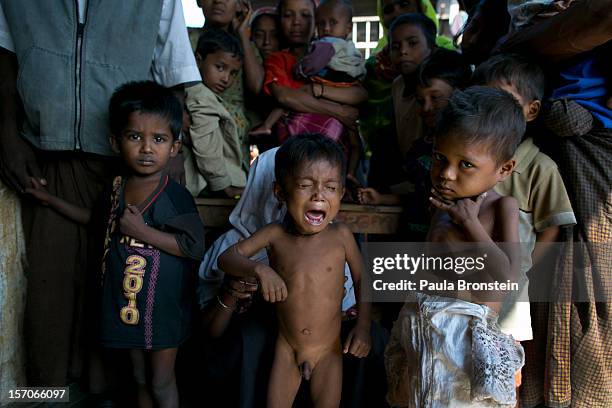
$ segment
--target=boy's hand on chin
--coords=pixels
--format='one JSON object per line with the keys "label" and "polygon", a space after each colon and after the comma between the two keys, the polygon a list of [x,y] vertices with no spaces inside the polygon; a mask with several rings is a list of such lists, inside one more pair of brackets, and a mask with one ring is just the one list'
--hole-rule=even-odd
{"label": "boy's hand on chin", "polygon": [[487,193],[485,192],[477,196],[475,200],[470,197],[459,199],[455,202],[448,201],[441,197],[432,188],[432,196],[430,197],[430,201],[435,207],[448,213],[453,223],[460,225],[462,225],[467,222],[477,220],[481,205],[486,197]]}
{"label": "boy's hand on chin", "polygon": [[288,291],[284,281],[271,267],[264,265],[260,265],[256,272],[258,278],[260,283],[261,291],[264,300],[271,303],[284,301],[288,295]]}
{"label": "boy's hand on chin", "polygon": [[136,206],[128,204],[122,216],[119,221],[120,229],[122,233],[131,237],[142,241],[143,236],[143,232],[146,227],[146,224],[140,212]]}
{"label": "boy's hand on chin", "polygon": [[370,330],[369,327],[363,327],[357,324],[350,332],[346,340],[344,345],[343,352],[345,354],[349,353],[359,358],[366,357],[369,353],[371,346]]}

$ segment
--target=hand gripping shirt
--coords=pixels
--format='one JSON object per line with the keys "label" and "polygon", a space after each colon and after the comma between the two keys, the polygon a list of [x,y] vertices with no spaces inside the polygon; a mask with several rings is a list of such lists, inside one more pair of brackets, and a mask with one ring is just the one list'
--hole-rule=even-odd
{"label": "hand gripping shirt", "polygon": [[107,218],[101,281],[102,288],[100,333],[102,345],[115,348],[138,348],[151,350],[176,347],[182,343],[188,335],[196,281],[195,262],[202,258],[204,251],[204,228],[193,199],[187,190],[170,179],[167,175],[163,175],[158,186],[146,200],[138,206],[146,223],[153,228],[175,235],[178,244],[185,257],[175,256],[121,233],[119,227],[119,220],[126,207],[124,199],[124,179],[118,177],[114,180],[112,191],[105,197],[107,212],[103,214]]}

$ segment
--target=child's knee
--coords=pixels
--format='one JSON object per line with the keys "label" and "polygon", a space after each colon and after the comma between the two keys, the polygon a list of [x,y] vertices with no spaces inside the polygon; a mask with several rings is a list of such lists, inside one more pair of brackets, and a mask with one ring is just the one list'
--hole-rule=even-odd
{"label": "child's knee", "polygon": [[147,382],[146,369],[146,365],[144,360],[144,356],[143,356],[137,351],[132,350],[130,354],[132,365],[132,375],[135,383],[139,386],[145,386]]}
{"label": "child's knee", "polygon": [[146,386],[147,381],[146,380],[146,373],[142,370],[133,369],[133,379],[137,386]]}
{"label": "child's knee", "polygon": [[162,372],[154,373],[153,377],[151,381],[151,388],[153,392],[156,396],[164,395],[175,386],[175,378],[174,371],[171,370],[170,372]]}

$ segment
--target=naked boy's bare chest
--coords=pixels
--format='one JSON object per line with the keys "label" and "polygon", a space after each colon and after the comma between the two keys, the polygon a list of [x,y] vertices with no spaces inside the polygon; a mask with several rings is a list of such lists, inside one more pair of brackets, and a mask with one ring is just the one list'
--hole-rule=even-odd
{"label": "naked boy's bare chest", "polygon": [[280,323],[280,330],[294,347],[299,345],[329,344],[337,339],[340,322],[341,307],[344,285],[344,266],[346,258],[345,248],[339,234],[335,229],[328,228],[320,233],[312,236],[298,236],[286,234],[273,242],[268,249],[270,265],[283,279],[287,287],[288,295],[285,301],[277,304],[277,310]]}
{"label": "naked boy's bare chest", "polygon": [[285,281],[290,292],[319,293],[318,298],[323,293],[331,294],[342,289],[344,278],[344,265],[346,257],[344,245],[338,233],[330,227],[321,233],[311,236],[298,236],[286,233],[268,248],[268,253],[271,266]]}

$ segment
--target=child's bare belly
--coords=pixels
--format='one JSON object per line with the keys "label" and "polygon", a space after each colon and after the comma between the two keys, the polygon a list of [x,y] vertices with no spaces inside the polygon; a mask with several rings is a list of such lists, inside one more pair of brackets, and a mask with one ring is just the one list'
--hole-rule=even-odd
{"label": "child's bare belly", "polygon": [[295,348],[308,347],[319,347],[332,344],[336,341],[340,334],[341,309],[344,284],[344,276],[342,272],[336,273],[309,271],[304,271],[284,276],[289,294],[286,300],[277,305],[277,311],[279,322],[279,329],[291,345]]}
{"label": "child's bare belly", "polygon": [[344,281],[343,264],[318,269],[298,270],[289,271],[281,275],[285,281],[288,291],[287,299],[277,305],[277,314],[279,322],[279,331],[295,351],[307,349],[311,350],[331,347],[338,343],[341,323],[341,304],[343,295]]}
{"label": "child's bare belly", "polygon": [[[313,305],[312,303],[301,301],[292,302],[290,295],[285,302],[280,303],[277,307],[277,313],[279,321],[279,330],[291,346],[295,349],[311,349],[326,348],[336,343],[340,333],[341,321],[340,299],[332,305],[328,299],[320,302],[325,304]],[[291,288],[288,289],[291,294]]]}
{"label": "child's bare belly", "polygon": [[294,364],[298,367],[303,378],[309,380],[312,372],[315,371],[320,362],[332,358],[340,358],[341,352],[340,340],[341,318],[341,306],[343,283],[341,279],[323,286],[309,284],[308,279],[298,279],[298,282],[286,281],[289,295],[287,299],[277,305],[277,314],[279,322],[279,336],[277,342],[277,353],[284,348],[293,356]]}

